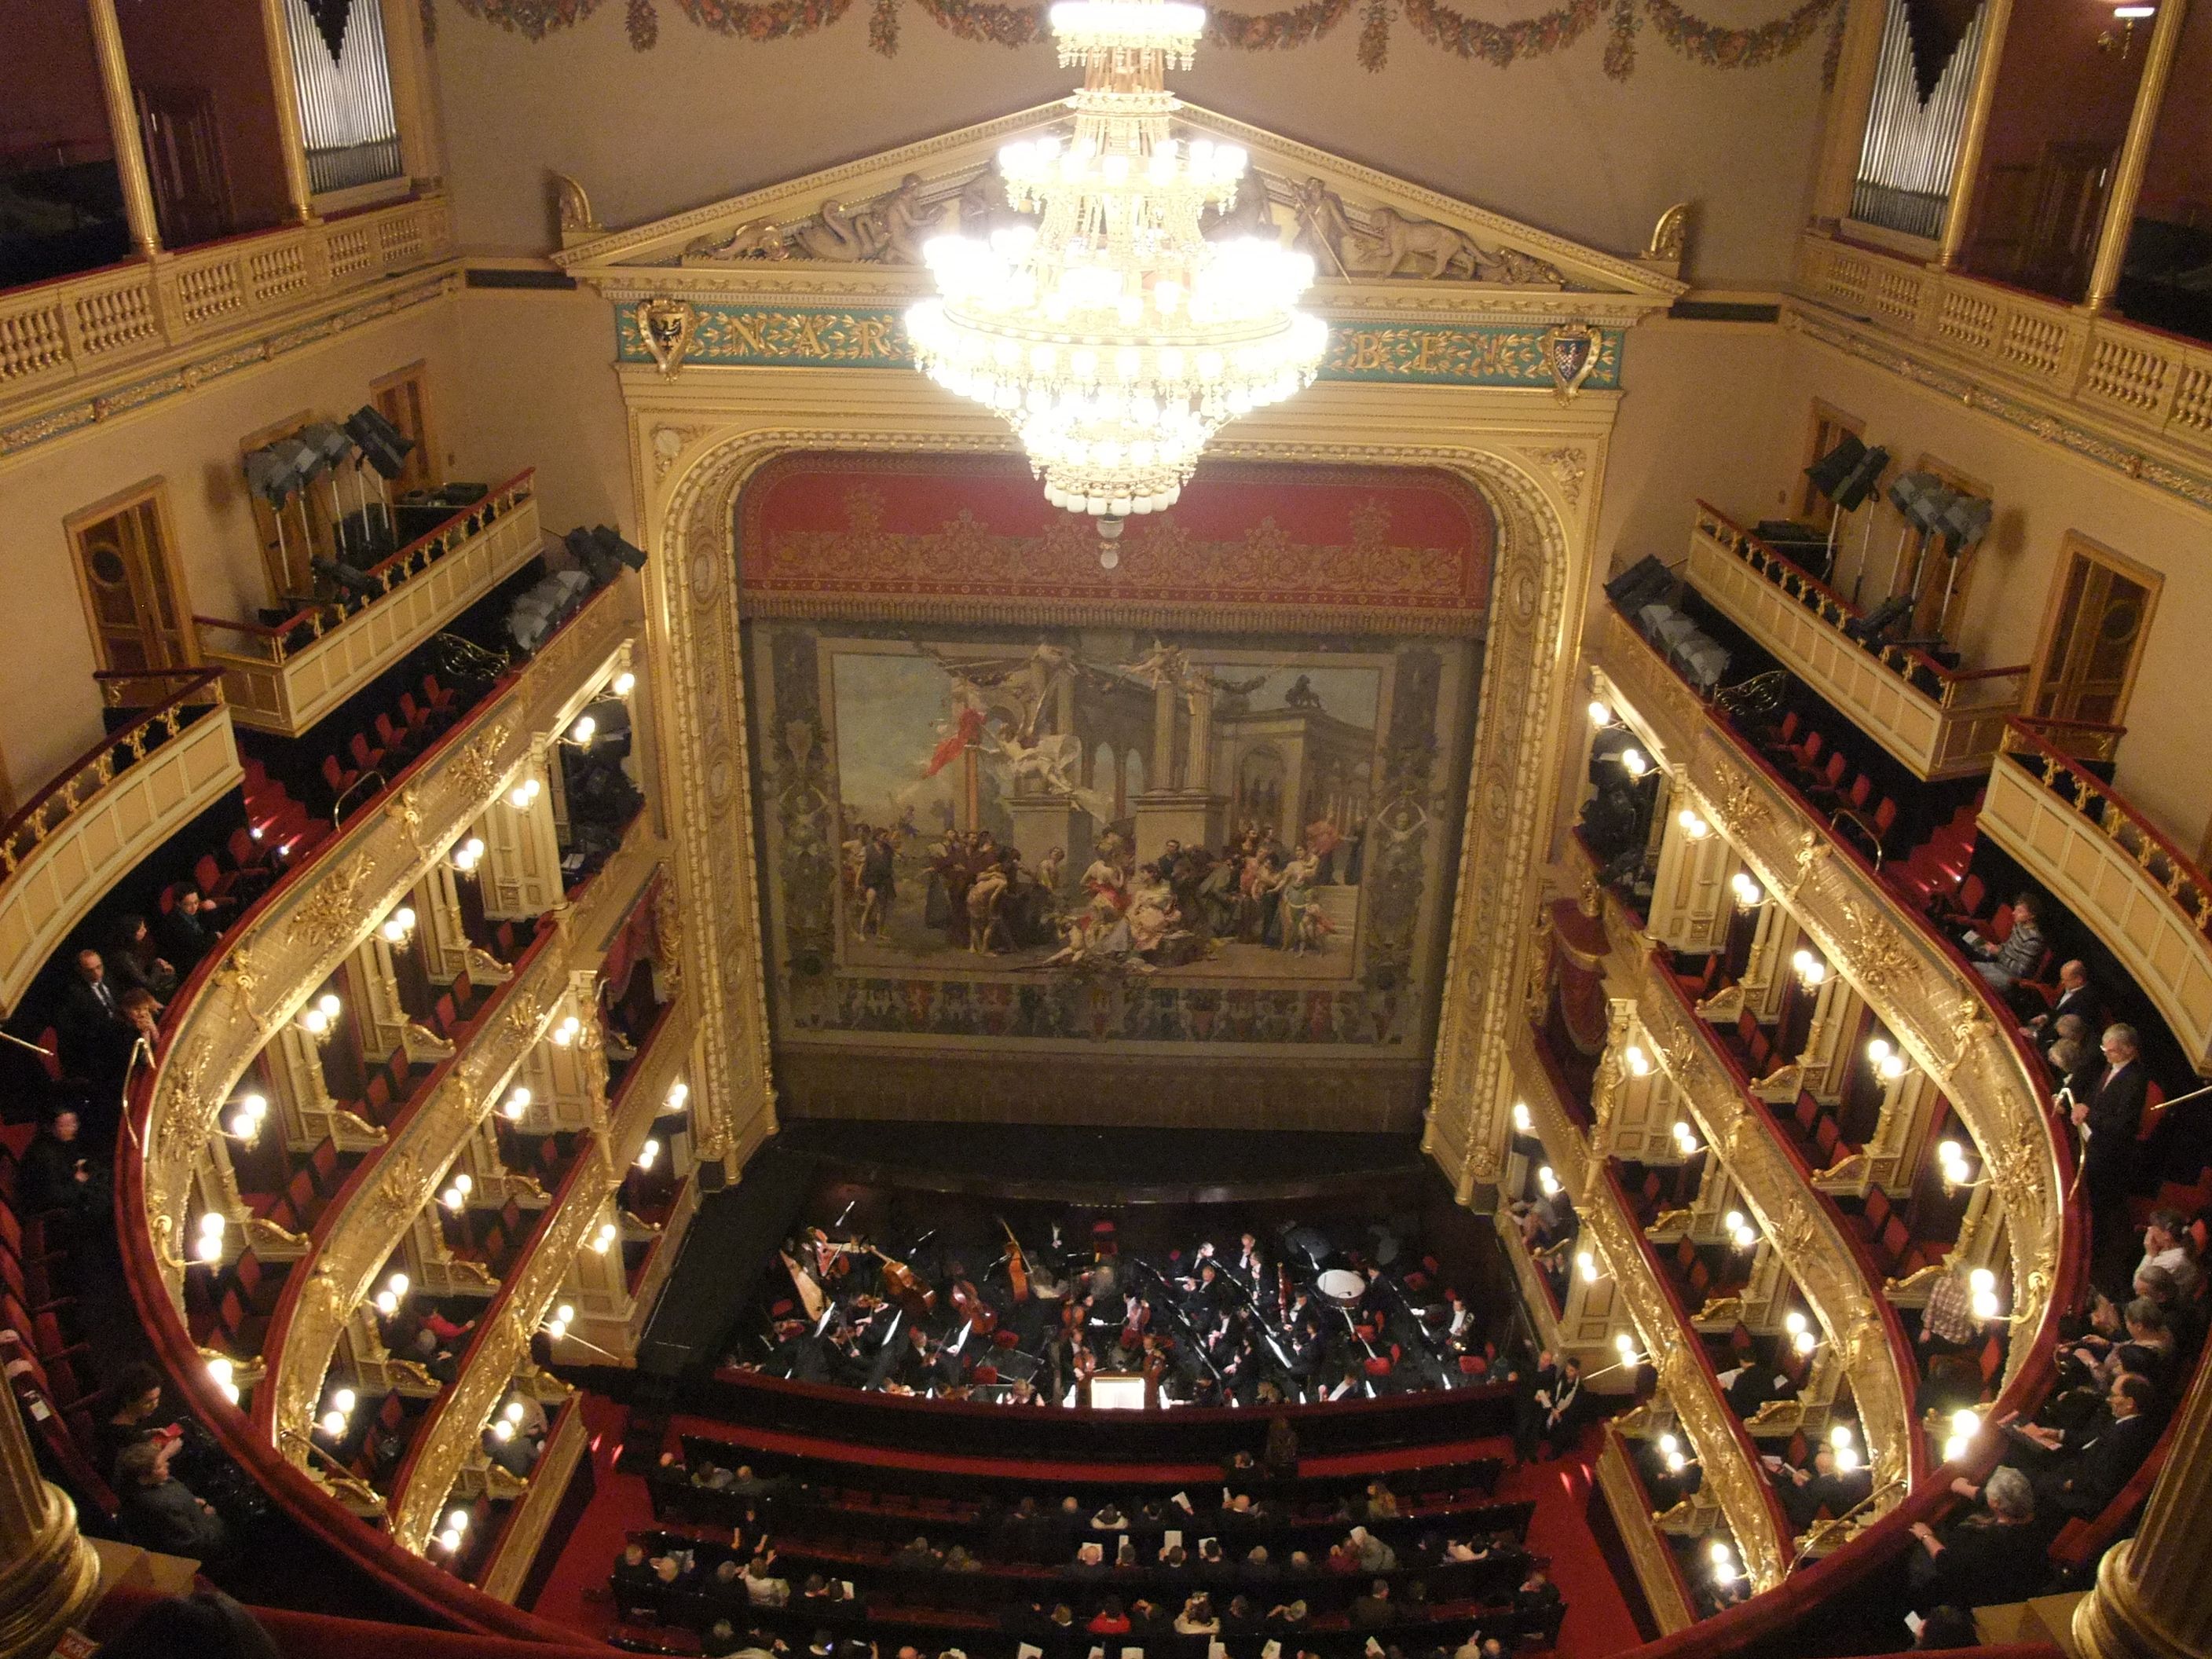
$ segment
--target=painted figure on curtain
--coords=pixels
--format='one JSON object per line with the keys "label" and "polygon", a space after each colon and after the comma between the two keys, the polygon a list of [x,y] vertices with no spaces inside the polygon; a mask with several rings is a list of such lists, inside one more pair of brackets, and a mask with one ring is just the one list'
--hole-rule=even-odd
{"label": "painted figure on curtain", "polygon": [[752,623],[762,791],[773,875],[769,888],[780,1018],[787,1031],[1254,1044],[1326,1043],[1404,1050],[1427,1030],[1463,781],[1453,760],[1466,751],[1479,647],[1457,639],[1186,637],[1118,629],[1015,629],[761,621]]}

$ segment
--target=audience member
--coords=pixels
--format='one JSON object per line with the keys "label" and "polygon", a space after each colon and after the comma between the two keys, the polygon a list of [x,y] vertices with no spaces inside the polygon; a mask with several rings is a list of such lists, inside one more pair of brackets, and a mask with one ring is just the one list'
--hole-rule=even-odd
{"label": "audience member", "polygon": [[52,1109],[23,1152],[17,1175],[16,1199],[25,1214],[56,1214],[69,1234],[69,1246],[112,1231],[111,1206],[106,1176],[80,1139],[80,1117],[74,1107],[64,1103]]}
{"label": "audience member", "polygon": [[2016,1469],[2001,1466],[1978,1491],[1984,1507],[1936,1528],[1916,1521],[1910,1528],[1922,1548],[1908,1563],[1907,1581],[1913,1607],[1923,1613],[1946,1603],[1966,1607],[2027,1600],[2038,1588],[2049,1570],[2043,1558],[2043,1537],[2035,1526],[2036,1500],[2029,1480]]}
{"label": "audience member", "polygon": [[2151,1212],[2143,1236],[2143,1254],[2136,1271],[2138,1279],[2146,1267],[2163,1268],[2172,1279],[2178,1296],[2184,1297],[2193,1296],[2199,1276],[2187,1219],[2179,1211],[2169,1206],[2161,1206]]}
{"label": "audience member", "polygon": [[194,1494],[169,1472],[179,1443],[174,1438],[150,1438],[126,1446],[117,1457],[116,1476],[125,1524],[135,1540],[149,1549],[207,1562],[220,1559],[228,1552],[228,1529],[212,1505]]}

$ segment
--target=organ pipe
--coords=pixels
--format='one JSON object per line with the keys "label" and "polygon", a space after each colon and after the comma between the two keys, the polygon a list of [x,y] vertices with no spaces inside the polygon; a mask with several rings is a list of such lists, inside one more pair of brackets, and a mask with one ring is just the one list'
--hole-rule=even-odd
{"label": "organ pipe", "polygon": [[1855,185],[1852,218],[1929,239],[1940,235],[1956,168],[1984,40],[1987,5],[1978,6],[1927,100],[1920,98],[1905,0],[1888,0],[1870,111]]}
{"label": "organ pipe", "polygon": [[396,176],[402,170],[397,124],[380,6],[375,0],[356,0],[349,8],[338,55],[334,58],[304,0],[283,0],[301,117],[313,187],[318,192],[349,187]]}

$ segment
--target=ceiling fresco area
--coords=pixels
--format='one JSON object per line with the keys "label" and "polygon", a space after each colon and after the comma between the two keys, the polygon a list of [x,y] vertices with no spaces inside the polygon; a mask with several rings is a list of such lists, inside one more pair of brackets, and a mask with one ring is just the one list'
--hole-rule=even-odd
{"label": "ceiling fresco area", "polygon": [[[1480,675],[1493,527],[1480,495],[1455,478],[1416,471],[1212,464],[1174,509],[1131,525],[1121,563],[1103,570],[1091,526],[1043,507],[1018,461],[792,457],[767,470],[740,501],[738,535],[767,969],[779,1092],[790,1114],[1410,1128],[1425,1097]],[[1014,623],[965,620],[985,602]]]}
{"label": "ceiling fresco area", "polygon": [[[1692,204],[1686,272],[1701,289],[1774,288],[1784,279],[1808,191],[1820,106],[1844,10],[1834,0],[1473,0],[1462,10],[1438,0],[1310,0],[1291,9],[1217,6],[1196,70],[1171,77],[1174,90],[1194,102],[1594,246],[1632,256],[1670,204]],[[485,252],[541,253],[556,240],[552,173],[577,179],[605,224],[634,224],[1035,105],[1066,91],[1042,21],[1044,6],[963,0],[421,0],[422,22],[434,33],[453,197],[463,240]]]}

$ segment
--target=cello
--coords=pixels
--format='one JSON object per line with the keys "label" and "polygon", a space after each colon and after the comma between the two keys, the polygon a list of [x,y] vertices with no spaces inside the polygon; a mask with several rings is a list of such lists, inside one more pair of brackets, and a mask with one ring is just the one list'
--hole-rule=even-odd
{"label": "cello", "polygon": [[1030,1295],[1029,1270],[1018,1237],[1004,1218],[1000,1217],[1000,1224],[1006,1233],[1009,1247],[1006,1266],[1010,1291],[1013,1301],[1018,1304],[1026,1302]]}
{"label": "cello", "polygon": [[898,1304],[909,1318],[918,1321],[927,1318],[936,1306],[936,1293],[913,1268],[875,1245],[864,1247],[882,1261],[881,1281],[885,1297]]}

